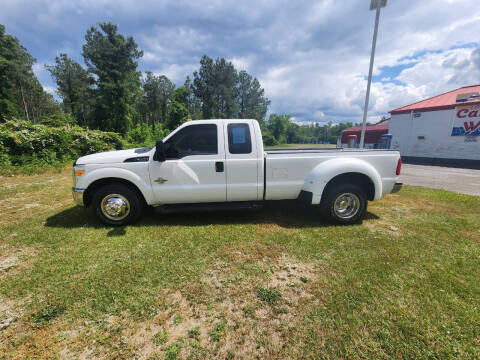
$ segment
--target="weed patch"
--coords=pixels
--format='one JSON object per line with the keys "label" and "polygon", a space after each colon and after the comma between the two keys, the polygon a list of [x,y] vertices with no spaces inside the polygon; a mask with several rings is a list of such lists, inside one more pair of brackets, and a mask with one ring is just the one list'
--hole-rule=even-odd
{"label": "weed patch", "polygon": [[46,323],[56,318],[62,314],[65,310],[65,306],[55,305],[45,307],[38,312],[32,315],[32,321],[37,324]]}
{"label": "weed patch", "polygon": [[257,295],[258,299],[270,305],[274,305],[277,304],[281,296],[280,292],[278,290],[269,288],[262,287],[258,287],[257,290]]}
{"label": "weed patch", "polygon": [[153,341],[155,345],[160,346],[164,344],[168,341],[168,335],[166,331],[160,331],[156,333],[153,338]]}
{"label": "weed patch", "polygon": [[165,360],[176,360],[181,348],[181,345],[178,343],[174,343],[168,347],[165,353]]}

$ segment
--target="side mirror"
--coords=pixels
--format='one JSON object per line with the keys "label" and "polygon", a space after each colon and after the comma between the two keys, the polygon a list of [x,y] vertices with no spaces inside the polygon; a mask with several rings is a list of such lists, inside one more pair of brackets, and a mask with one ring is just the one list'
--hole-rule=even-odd
{"label": "side mirror", "polygon": [[166,160],[165,150],[164,148],[164,144],[162,140],[157,140],[156,143],[155,147],[156,149],[153,158],[153,160],[157,161],[162,162]]}

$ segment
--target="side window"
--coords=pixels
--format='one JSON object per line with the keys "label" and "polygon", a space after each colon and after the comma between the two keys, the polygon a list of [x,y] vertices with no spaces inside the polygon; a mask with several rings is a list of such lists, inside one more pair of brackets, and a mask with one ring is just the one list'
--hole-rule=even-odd
{"label": "side window", "polygon": [[213,124],[201,124],[197,125],[190,125],[182,129],[165,142],[165,149],[166,157],[172,159],[182,158],[183,157],[193,155],[210,155],[218,153],[218,148],[217,125]]}
{"label": "side window", "polygon": [[252,148],[250,132],[248,124],[229,124],[227,128],[228,134],[229,152],[232,154],[248,154],[252,152]]}

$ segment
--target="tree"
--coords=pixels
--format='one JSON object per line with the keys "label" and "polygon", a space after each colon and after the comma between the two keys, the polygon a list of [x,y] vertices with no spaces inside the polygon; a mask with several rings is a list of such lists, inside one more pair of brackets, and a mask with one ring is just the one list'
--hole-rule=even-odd
{"label": "tree", "polygon": [[251,76],[245,71],[243,70],[239,72],[238,81],[238,97],[239,111],[238,118],[251,119],[256,119],[261,121],[265,118],[270,101],[269,99],[265,97],[264,90],[260,85],[259,81]]}
{"label": "tree", "polygon": [[166,121],[167,113],[167,109],[171,99],[175,86],[165,75],[156,76],[149,71],[147,71],[145,80],[143,82],[143,97],[145,105],[145,112],[143,115],[144,121],[151,124],[152,128],[155,128],[155,124],[159,123],[163,123]]}
{"label": "tree", "polygon": [[200,62],[200,68],[198,72],[194,72],[194,90],[195,96],[201,101],[203,117],[208,118],[233,118],[237,117],[238,105],[236,102],[237,96],[237,87],[238,75],[232,63],[227,61],[223,58],[217,58],[215,61],[204,54]]}
{"label": "tree", "polygon": [[0,24],[0,120],[4,121],[9,118],[18,116],[22,113],[21,109],[18,105],[16,100],[14,83],[16,82],[16,69],[18,65],[19,58],[19,54],[22,50],[17,39],[12,36],[5,34],[5,27]]}
{"label": "tree", "polygon": [[73,115],[79,125],[86,126],[91,106],[90,100],[92,79],[79,63],[68,57],[66,53],[61,53],[55,60],[55,65],[46,65],[46,69],[50,72],[57,84],[57,93],[62,98],[65,111]]}
{"label": "tree", "polygon": [[184,87],[178,87],[174,92],[172,96],[172,100],[168,110],[167,121],[167,128],[171,130],[175,129],[177,127],[184,122],[189,118],[189,113],[186,105],[187,103],[187,94]]}
{"label": "tree", "polygon": [[186,106],[191,117],[194,120],[202,119],[203,115],[202,114],[202,108],[200,100],[195,96],[194,89],[192,82],[188,75],[184,84],[186,100]]}
{"label": "tree", "polygon": [[19,42],[17,38],[10,35],[5,34],[5,27],[0,24],[0,120],[5,120],[12,117],[24,116],[26,120],[34,122],[41,118],[42,116],[60,111],[58,106],[52,96],[46,93],[33,72],[32,67],[35,60]]}
{"label": "tree", "polygon": [[[224,58],[217,58],[215,61],[204,54],[200,62],[200,68],[198,72],[194,72],[194,77],[193,86],[189,77],[184,84],[188,94],[193,93],[194,97],[192,97],[188,104],[188,109],[194,117],[200,116],[200,112],[196,109],[201,106],[201,111],[204,118],[251,118],[263,121],[266,115],[270,100],[266,98],[265,93],[258,80],[243,70],[238,73],[231,62],[227,62]],[[196,98],[196,102],[192,100]]]}
{"label": "tree", "polygon": [[85,37],[86,42],[83,46],[83,56],[89,72],[94,75],[96,88],[94,92],[95,98],[95,106],[92,126],[104,130],[116,131],[124,134],[131,128],[136,112],[135,102],[140,92],[140,73],[136,71],[138,64],[135,60],[143,56],[143,52],[139,49],[132,36],[126,38],[118,32],[118,26],[111,23],[100,23],[98,28],[92,27],[88,29]]}
{"label": "tree", "polygon": [[286,137],[287,130],[292,123],[290,122],[291,115],[286,114],[282,115],[276,114],[271,114],[269,118],[267,123],[267,127],[271,133],[278,142],[283,143],[287,142],[287,135]]}

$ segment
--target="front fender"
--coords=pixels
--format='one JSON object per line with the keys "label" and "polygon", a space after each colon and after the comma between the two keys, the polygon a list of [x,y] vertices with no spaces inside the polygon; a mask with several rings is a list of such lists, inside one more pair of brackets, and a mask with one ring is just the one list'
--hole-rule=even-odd
{"label": "front fender", "polygon": [[148,169],[145,168],[143,176],[144,178],[137,173],[126,169],[114,167],[106,167],[108,168],[90,169],[81,177],[77,181],[76,187],[86,189],[97,180],[109,178],[117,178],[128,181],[135,185],[143,195],[147,203],[151,205],[154,201],[153,193],[149,182]]}
{"label": "front fender", "polygon": [[324,190],[329,181],[339,175],[347,173],[359,173],[369,177],[374,185],[375,191],[374,201],[380,199],[382,194],[382,183],[380,175],[372,165],[362,160],[355,158],[336,158],[325,161],[313,168],[306,178],[302,190],[310,192],[313,194],[312,199],[312,204],[319,204]]}

